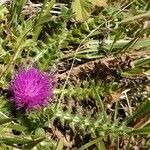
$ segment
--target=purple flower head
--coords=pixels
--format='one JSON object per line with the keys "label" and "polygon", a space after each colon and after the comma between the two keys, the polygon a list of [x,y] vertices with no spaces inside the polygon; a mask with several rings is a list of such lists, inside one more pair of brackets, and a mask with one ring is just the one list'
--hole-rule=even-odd
{"label": "purple flower head", "polygon": [[12,101],[14,101],[17,107],[17,109],[23,108],[27,111],[31,111],[31,110],[46,106],[48,104],[49,100],[52,96],[53,90],[56,84],[56,79],[55,81],[54,75],[47,76],[47,75],[34,68],[30,68],[25,70],[25,69],[20,71],[13,80],[11,85],[11,89],[13,93],[13,96]]}

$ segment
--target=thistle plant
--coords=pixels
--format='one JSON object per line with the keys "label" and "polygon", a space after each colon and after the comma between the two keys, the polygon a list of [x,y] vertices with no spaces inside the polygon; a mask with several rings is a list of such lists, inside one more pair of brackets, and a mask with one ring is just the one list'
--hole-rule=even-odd
{"label": "thistle plant", "polygon": [[[150,2],[125,0],[120,1],[106,0],[74,0],[70,1],[66,0],[30,0],[6,1],[4,0],[3,5],[0,1],[0,148],[4,150],[20,149],[57,150],[71,149],[72,150],[98,149],[102,150],[111,149],[134,149],[136,146],[139,149],[148,149],[149,145],[150,117],[149,87],[150,45],[150,32],[148,23],[150,6]],[[24,64],[24,68],[19,68],[19,70],[14,76],[13,72],[19,64]],[[57,74],[47,73],[51,66],[56,70]],[[27,66],[31,61],[37,68]]]}

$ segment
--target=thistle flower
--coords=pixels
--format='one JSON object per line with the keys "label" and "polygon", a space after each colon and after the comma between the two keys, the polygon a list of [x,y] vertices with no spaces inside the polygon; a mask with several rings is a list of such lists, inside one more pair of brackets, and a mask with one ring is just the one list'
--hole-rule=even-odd
{"label": "thistle flower", "polygon": [[31,69],[22,70],[19,72],[13,80],[11,84],[11,89],[13,93],[13,96],[12,101],[15,102],[17,109],[23,108],[24,109],[27,111],[31,111],[31,110],[46,106],[50,100],[48,99],[52,97],[53,90],[56,84],[56,79],[55,81],[54,75],[47,76],[47,75],[34,68],[29,68]]}

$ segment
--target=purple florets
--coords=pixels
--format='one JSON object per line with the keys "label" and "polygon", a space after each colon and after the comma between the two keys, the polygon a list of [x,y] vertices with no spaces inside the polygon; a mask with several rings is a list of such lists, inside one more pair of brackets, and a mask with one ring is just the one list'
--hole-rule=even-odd
{"label": "purple florets", "polygon": [[34,68],[32,68],[25,70],[21,70],[16,76],[12,82],[11,87],[12,92],[13,90],[13,96],[14,94],[12,101],[14,101],[17,107],[18,108],[16,109],[23,108],[27,111],[31,111],[31,110],[39,108],[47,105],[49,101],[49,97],[50,99],[52,96],[53,90],[55,86],[56,82],[56,81],[53,75],[48,76]]}

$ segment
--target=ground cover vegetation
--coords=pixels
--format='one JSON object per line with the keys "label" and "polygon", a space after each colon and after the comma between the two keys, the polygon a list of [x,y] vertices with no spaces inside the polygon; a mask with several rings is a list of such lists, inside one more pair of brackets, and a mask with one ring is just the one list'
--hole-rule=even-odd
{"label": "ground cover vegetation", "polygon": [[150,73],[150,1],[148,0],[42,0],[11,0],[2,0],[0,4],[0,149],[4,150],[23,149],[48,150],[143,150],[148,150],[150,146],[150,89],[149,85]]}

